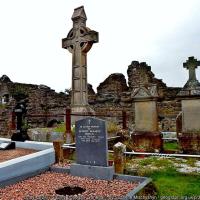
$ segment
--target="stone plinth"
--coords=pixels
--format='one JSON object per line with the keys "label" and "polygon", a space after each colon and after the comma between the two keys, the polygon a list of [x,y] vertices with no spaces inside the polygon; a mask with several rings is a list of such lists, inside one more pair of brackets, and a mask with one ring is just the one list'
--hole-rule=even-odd
{"label": "stone plinth", "polygon": [[87,106],[71,106],[71,114],[72,112],[71,119],[71,124],[73,124],[74,125],[76,121],[89,117],[86,115],[91,115],[95,114],[95,111],[89,107],[89,105]]}
{"label": "stone plinth", "polygon": [[158,99],[157,89],[156,85],[147,86],[147,87],[143,85],[138,88],[133,89],[132,95],[135,105],[135,130],[132,135],[133,147],[135,151],[161,151],[162,149],[162,138],[161,134],[158,130],[158,125],[157,104],[157,97]]}

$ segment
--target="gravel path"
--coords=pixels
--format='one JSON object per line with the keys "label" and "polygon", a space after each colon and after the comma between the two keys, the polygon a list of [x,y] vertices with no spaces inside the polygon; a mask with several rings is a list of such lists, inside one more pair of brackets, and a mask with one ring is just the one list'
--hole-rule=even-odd
{"label": "gravel path", "polygon": [[16,149],[6,150],[0,150],[0,162],[2,162],[15,158],[26,155],[36,152],[38,151],[30,149],[17,148]]}
{"label": "gravel path", "polygon": [[[119,199],[126,194],[131,190],[139,184],[125,181],[117,180],[110,181],[100,180],[96,180],[88,178],[79,177],[71,176],[66,174],[47,172],[40,175],[26,180],[11,186],[5,187],[7,188],[0,189],[0,200],[34,200],[32,199],[42,200],[69,199],[93,200],[96,199],[100,200],[115,199]],[[64,197],[60,195],[56,195],[55,190],[66,186],[78,186],[87,190],[81,194],[77,195],[72,195]]]}

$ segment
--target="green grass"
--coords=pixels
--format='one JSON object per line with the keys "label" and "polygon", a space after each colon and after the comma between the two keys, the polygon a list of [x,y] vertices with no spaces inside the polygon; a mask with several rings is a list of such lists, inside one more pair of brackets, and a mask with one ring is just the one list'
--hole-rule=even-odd
{"label": "green grass", "polygon": [[179,150],[179,146],[177,142],[164,142],[164,146],[163,144],[164,150],[173,150],[174,151]]}
{"label": "green grass", "polygon": [[[177,198],[175,199],[180,199],[184,196],[190,197],[195,196],[200,196],[200,174],[194,173],[186,174],[178,172],[175,167],[173,163],[181,163],[186,164],[189,166],[195,166],[197,159],[188,159],[184,161],[171,158],[147,157],[149,158],[141,159],[127,159],[128,163],[127,173],[129,174],[149,177],[153,179],[153,184],[157,188],[157,192],[160,197],[162,196],[163,197],[159,199],[163,199],[164,196],[172,197],[173,196]],[[131,166],[135,166],[136,167],[131,167]]]}
{"label": "green grass", "polygon": [[168,168],[168,169],[160,171],[154,172],[148,175],[153,179],[153,182],[158,190],[159,197],[160,196],[174,196],[178,197],[189,196],[200,195],[200,175],[188,174],[187,175],[179,173],[172,168]]}
{"label": "green grass", "polygon": [[55,127],[53,131],[61,133],[64,133],[66,129],[66,127],[64,123],[61,123],[59,124]]}

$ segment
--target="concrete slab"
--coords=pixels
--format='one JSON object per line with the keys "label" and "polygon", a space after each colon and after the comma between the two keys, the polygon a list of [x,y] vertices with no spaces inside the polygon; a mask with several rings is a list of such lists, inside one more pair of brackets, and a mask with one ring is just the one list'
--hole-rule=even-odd
{"label": "concrete slab", "polygon": [[71,164],[70,169],[70,174],[74,176],[84,177],[88,177],[96,179],[107,180],[113,180],[114,171],[114,167],[112,166],[106,167],[98,166],[84,165],[73,163],[75,164]]}

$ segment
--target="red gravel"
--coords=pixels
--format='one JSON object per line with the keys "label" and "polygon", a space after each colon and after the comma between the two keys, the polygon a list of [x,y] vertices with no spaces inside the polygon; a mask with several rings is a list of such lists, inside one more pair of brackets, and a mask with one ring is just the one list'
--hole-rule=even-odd
{"label": "red gravel", "polygon": [[38,151],[30,149],[19,148],[15,148],[17,149],[5,150],[0,150],[0,162],[2,162],[15,158],[26,155],[36,152]]}
{"label": "red gravel", "polygon": [[[41,199],[45,200],[62,199],[79,199],[83,200],[94,199],[121,199],[121,197],[125,195],[135,187],[139,184],[120,180],[107,181],[103,180],[96,180],[88,178],[78,177],[73,176],[65,174],[59,173],[46,172],[46,173],[40,175],[33,178],[28,179],[14,185],[6,187],[7,188],[0,189],[0,200],[28,200],[37,199],[37,200]],[[67,186],[78,186],[87,190],[81,194],[77,195],[71,195],[66,197],[58,195],[56,195],[55,190]]]}

